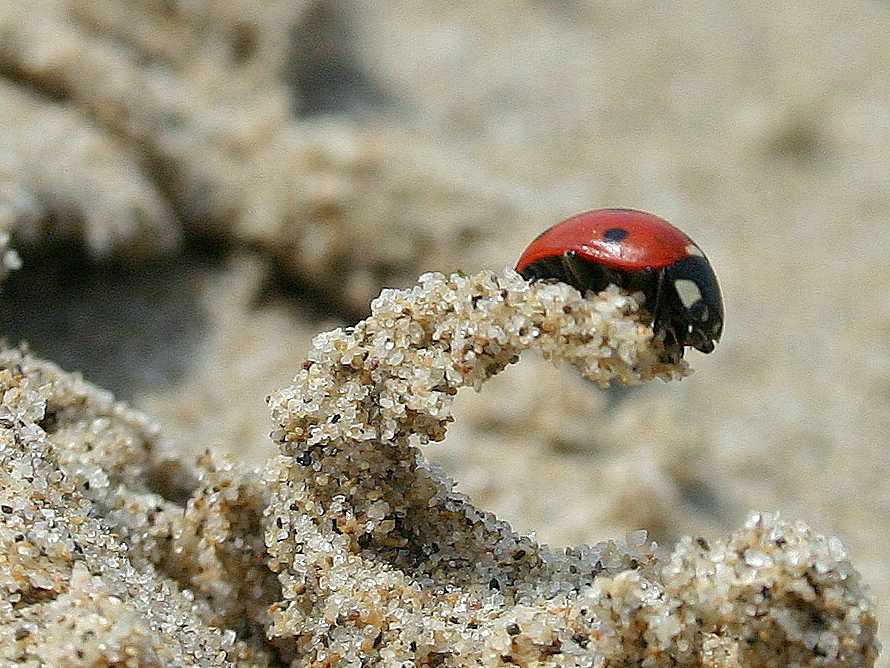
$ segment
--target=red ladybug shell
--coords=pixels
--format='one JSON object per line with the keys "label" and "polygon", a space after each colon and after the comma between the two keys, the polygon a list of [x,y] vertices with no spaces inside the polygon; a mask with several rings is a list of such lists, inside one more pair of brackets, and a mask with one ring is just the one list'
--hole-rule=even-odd
{"label": "red ladybug shell", "polygon": [[696,244],[681,231],[665,220],[652,214],[630,209],[601,209],[580,214],[554,225],[536,238],[523,253],[515,267],[520,274],[529,265],[539,260],[573,252],[585,260],[625,271],[634,271],[647,268],[662,269],[690,255],[704,255]]}

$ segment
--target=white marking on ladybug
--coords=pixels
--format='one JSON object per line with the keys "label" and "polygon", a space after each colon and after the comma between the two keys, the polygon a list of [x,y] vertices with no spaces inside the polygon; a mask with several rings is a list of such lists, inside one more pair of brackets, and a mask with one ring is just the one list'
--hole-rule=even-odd
{"label": "white marking on ladybug", "polygon": [[678,279],[673,282],[684,308],[688,309],[694,304],[702,300],[702,294],[700,288],[693,280],[687,279]]}
{"label": "white marking on ladybug", "polygon": [[691,243],[686,246],[685,249],[688,255],[701,257],[705,257],[703,251],[696,245]]}

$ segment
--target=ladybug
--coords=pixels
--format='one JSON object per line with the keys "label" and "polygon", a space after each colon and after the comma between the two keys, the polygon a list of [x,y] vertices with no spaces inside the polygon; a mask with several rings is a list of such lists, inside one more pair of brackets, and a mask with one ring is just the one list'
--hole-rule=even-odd
{"label": "ladybug", "polygon": [[586,212],[560,222],[539,235],[521,255],[515,270],[528,280],[555,279],[568,283],[582,292],[589,290],[596,292],[614,284],[630,292],[642,292],[645,296],[644,306],[651,315],[655,333],[664,343],[666,359],[673,362],[682,359],[686,345],[705,353],[711,353],[722,334],[724,313],[720,289],[711,265],[700,248],[688,236],[665,220],[655,215],[632,209],[612,208]]}

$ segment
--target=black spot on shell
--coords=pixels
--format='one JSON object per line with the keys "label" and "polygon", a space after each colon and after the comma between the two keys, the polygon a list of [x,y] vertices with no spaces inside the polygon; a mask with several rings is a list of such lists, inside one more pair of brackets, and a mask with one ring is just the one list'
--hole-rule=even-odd
{"label": "black spot on shell", "polygon": [[611,243],[617,243],[623,241],[627,237],[629,233],[626,229],[620,228],[610,228],[603,233],[602,237],[604,241]]}

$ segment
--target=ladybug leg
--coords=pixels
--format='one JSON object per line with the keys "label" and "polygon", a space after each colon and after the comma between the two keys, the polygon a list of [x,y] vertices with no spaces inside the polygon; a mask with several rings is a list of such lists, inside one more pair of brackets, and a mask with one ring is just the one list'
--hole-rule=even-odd
{"label": "ladybug leg", "polygon": [[671,291],[672,287],[670,281],[666,279],[666,272],[658,269],[655,273],[655,286],[647,298],[652,298],[652,304],[644,304],[652,316],[655,336],[663,341],[664,349],[664,360],[675,364],[683,359],[685,351],[681,334],[677,332],[678,324],[672,316],[674,309]]}
{"label": "ladybug leg", "polygon": [[587,291],[599,292],[612,283],[621,285],[621,278],[618,272],[613,271],[602,265],[585,260],[572,250],[560,256],[561,264],[561,280],[570,284],[583,293]]}
{"label": "ladybug leg", "polygon": [[660,359],[669,363],[677,363],[684,358],[685,347],[678,338],[676,331],[673,327],[669,327],[656,333],[663,337],[664,352]]}
{"label": "ladybug leg", "polygon": [[662,308],[666,307],[665,282],[665,271],[656,271],[655,288],[651,294],[652,300],[652,304],[645,304],[645,307],[649,310],[653,317],[653,319],[657,321],[662,319]]}
{"label": "ladybug leg", "polygon": [[585,288],[590,289],[588,286],[589,282],[588,277],[589,270],[585,269],[583,262],[574,251],[569,251],[561,255],[561,263],[564,276],[564,281],[577,288],[583,292]]}

